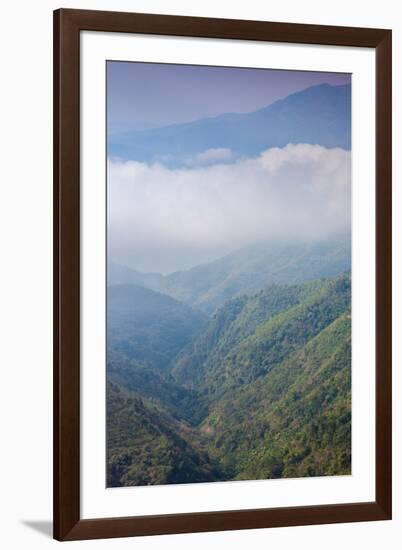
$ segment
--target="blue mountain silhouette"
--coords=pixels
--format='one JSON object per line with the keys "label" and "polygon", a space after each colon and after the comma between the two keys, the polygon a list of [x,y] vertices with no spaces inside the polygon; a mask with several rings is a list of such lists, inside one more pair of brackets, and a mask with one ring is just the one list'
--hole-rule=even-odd
{"label": "blue mountain silhouette", "polygon": [[290,95],[254,112],[243,114],[230,113],[211,118],[205,118],[192,122],[139,131],[133,131],[111,136],[108,143],[108,155],[126,160],[130,159],[145,162],[161,161],[171,166],[177,166],[187,162],[193,156],[209,149],[225,148],[231,150],[236,156],[254,156],[271,147],[283,147],[290,143],[318,144],[327,147],[351,148],[351,85],[332,86],[328,84],[321,84]]}

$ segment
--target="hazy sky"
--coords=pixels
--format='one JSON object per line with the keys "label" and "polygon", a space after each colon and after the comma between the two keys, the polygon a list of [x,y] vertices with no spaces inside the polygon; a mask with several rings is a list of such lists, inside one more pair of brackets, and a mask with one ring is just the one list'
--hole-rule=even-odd
{"label": "hazy sky", "polygon": [[108,128],[109,135],[130,130],[148,128],[189,121],[230,112],[250,112],[266,106],[273,102],[290,94],[316,84],[327,83],[334,85],[351,83],[350,74],[301,71],[284,71],[261,69],[212,67],[181,65],[122,62],[111,61],[107,66]]}

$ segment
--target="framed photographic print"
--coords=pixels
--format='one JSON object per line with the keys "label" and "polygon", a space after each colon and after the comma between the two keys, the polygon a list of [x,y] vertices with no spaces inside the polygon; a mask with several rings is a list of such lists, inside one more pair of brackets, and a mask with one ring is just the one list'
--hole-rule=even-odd
{"label": "framed photographic print", "polygon": [[391,30],[61,9],[54,16],[54,537],[67,540],[391,519]]}

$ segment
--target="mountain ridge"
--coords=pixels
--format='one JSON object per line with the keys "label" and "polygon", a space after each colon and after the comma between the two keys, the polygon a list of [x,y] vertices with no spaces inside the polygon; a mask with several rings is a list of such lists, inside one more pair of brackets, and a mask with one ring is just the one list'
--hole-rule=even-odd
{"label": "mountain ridge", "polygon": [[191,341],[193,334],[199,330],[206,321],[203,314],[182,303],[171,297],[147,288],[132,284],[108,286],[107,293],[107,319],[108,355],[112,352],[122,353],[142,364],[151,366],[157,369],[165,369],[181,348]]}
{"label": "mountain ridge", "polygon": [[170,296],[199,310],[209,316],[231,298],[244,294],[252,294],[271,284],[295,284],[324,277],[329,277],[350,269],[351,263],[351,246],[349,237],[322,242],[274,245],[267,243],[254,244],[235,251],[212,262],[198,265],[188,270],[175,272],[168,275],[148,274],[124,268],[119,276],[117,264],[108,265],[108,283],[112,286],[115,281],[125,280]]}
{"label": "mountain ridge", "polygon": [[[145,130],[137,130],[111,136],[108,143],[108,157],[141,162],[161,162],[171,167],[186,166],[195,155],[211,149],[227,149],[239,156],[256,156],[266,149],[273,147],[283,147],[290,143],[298,143],[317,144],[329,148],[336,147],[351,150],[351,88],[349,84],[337,86],[322,84],[293,93],[262,108],[249,113],[228,113],[195,121]],[[289,126],[289,119],[294,122]]]}
{"label": "mountain ridge", "polygon": [[[350,307],[350,274],[346,273],[335,277],[292,287],[271,286],[256,295],[247,298],[246,305],[254,300],[261,304],[254,312],[254,320],[241,315],[244,307],[231,320],[231,324],[219,335],[218,345],[223,339],[227,340],[225,347],[217,348],[215,340],[208,332],[209,327],[220,323],[219,314],[231,317],[230,312],[232,303],[226,303],[212,319],[204,331],[178,356],[172,372],[177,380],[185,386],[205,389],[209,399],[215,399],[231,389],[243,384],[248,384],[267,372],[275,365],[284,361],[289,354],[313,337]],[[237,328],[231,336],[227,330],[237,322]],[[200,360],[199,349],[207,351],[207,355]],[[268,308],[266,298],[271,299]],[[207,338],[199,342],[206,333]]]}

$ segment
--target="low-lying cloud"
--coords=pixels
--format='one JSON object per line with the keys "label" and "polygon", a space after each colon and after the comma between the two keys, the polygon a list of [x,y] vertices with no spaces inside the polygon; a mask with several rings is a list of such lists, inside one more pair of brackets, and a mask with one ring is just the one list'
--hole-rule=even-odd
{"label": "low-lying cloud", "polygon": [[108,248],[109,258],[143,271],[168,272],[189,267],[215,258],[253,242],[264,240],[312,240],[323,239],[350,230],[351,176],[351,152],[340,149],[329,149],[316,145],[300,144],[266,150],[257,158],[240,159],[230,164],[224,163],[230,156],[230,150],[205,151],[206,166],[172,169],[160,164],[149,165],[144,163],[108,161]]}

